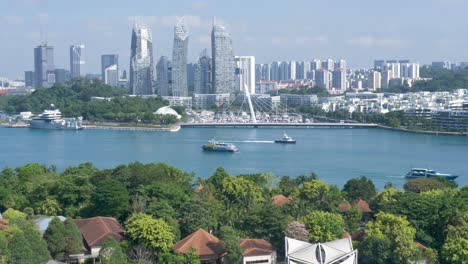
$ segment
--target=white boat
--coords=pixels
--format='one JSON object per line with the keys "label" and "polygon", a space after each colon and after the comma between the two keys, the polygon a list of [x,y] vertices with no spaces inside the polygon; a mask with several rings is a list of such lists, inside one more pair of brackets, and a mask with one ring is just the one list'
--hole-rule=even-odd
{"label": "white boat", "polygon": [[280,139],[278,139],[274,141],[275,143],[286,144],[296,144],[296,140],[292,138],[285,133],[284,133],[282,138]]}
{"label": "white boat", "polygon": [[405,177],[408,178],[424,178],[439,177],[444,178],[448,180],[453,180],[457,178],[459,176],[455,175],[442,173],[439,173],[433,170],[424,168],[413,168],[407,173]]}
{"label": "white boat", "polygon": [[72,118],[62,118],[61,112],[52,104],[48,110],[44,110],[44,112],[37,116],[31,119],[30,124],[30,128],[41,129],[47,129],[68,130],[80,130],[85,128],[82,124],[82,117]]}

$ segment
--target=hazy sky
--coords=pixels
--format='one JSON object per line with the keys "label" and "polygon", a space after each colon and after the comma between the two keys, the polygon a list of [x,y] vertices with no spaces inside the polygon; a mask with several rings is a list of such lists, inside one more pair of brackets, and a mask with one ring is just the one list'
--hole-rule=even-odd
{"label": "hazy sky", "polygon": [[210,49],[210,27],[213,16],[221,18],[231,29],[235,55],[254,55],[259,63],[275,60],[311,60],[315,58],[345,58],[351,67],[367,67],[377,58],[401,59],[406,58],[424,63],[436,60],[468,61],[468,0],[319,0],[203,0],[199,1],[177,0],[32,0],[0,0],[0,77],[23,78],[24,70],[33,70],[33,48],[41,42],[41,33],[55,49],[55,67],[69,69],[69,46],[73,43],[85,43],[86,73],[100,73],[100,54],[119,53],[121,68],[128,68],[131,30],[133,17],[140,16],[152,28],[155,64],[160,55],[172,56],[173,27],[178,17],[185,16],[190,28],[189,61],[193,61],[204,47]]}

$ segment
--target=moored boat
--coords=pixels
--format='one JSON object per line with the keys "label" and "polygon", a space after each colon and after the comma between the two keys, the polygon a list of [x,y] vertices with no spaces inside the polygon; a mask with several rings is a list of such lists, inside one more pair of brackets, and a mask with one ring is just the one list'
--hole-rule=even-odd
{"label": "moored boat", "polygon": [[69,130],[80,130],[85,128],[82,124],[82,117],[72,118],[62,118],[62,115],[58,108],[57,110],[52,103],[50,109],[46,110],[42,113],[36,117],[32,118],[30,121],[30,128],[46,129]]}

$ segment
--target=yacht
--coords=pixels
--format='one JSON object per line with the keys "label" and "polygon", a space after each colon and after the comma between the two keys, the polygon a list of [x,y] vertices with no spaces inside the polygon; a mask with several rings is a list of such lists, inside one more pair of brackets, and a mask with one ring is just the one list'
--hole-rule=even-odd
{"label": "yacht", "polygon": [[212,139],[206,144],[202,146],[202,149],[205,151],[220,152],[237,152],[239,151],[237,147],[233,144],[221,142],[215,141],[217,140]]}
{"label": "yacht", "polygon": [[282,138],[280,139],[278,139],[274,141],[275,143],[288,144],[296,144],[296,140],[292,138],[285,133],[284,133]]}
{"label": "yacht", "polygon": [[46,110],[42,113],[36,117],[32,118],[30,121],[30,128],[46,129],[69,130],[80,130],[84,128],[82,124],[82,117],[72,118],[62,118],[61,112],[51,103],[50,109]]}
{"label": "yacht", "polygon": [[411,178],[409,179],[420,178],[424,178],[439,177],[444,178],[448,180],[453,180],[457,178],[459,176],[450,174],[439,173],[433,170],[424,168],[413,168],[406,174],[405,178]]}

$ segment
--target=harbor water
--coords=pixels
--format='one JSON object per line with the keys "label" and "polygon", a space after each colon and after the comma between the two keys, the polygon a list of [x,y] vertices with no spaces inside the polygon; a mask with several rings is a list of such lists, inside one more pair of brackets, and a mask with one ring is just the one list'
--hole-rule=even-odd
{"label": "harbor water", "polygon": [[[59,170],[85,162],[92,162],[97,168],[111,168],[117,165],[138,161],[143,163],[154,162],[163,162],[204,178],[209,177],[219,166],[223,166],[231,174],[242,174],[264,172],[270,172],[278,176],[288,175],[292,177],[314,172],[322,179],[341,188],[348,179],[361,176],[365,176],[373,180],[380,190],[388,181],[400,187],[406,182],[403,176],[413,167],[426,167],[440,172],[460,175],[456,182],[460,185],[468,184],[468,137],[427,135],[406,133],[375,128],[350,129],[320,128],[303,128],[287,129],[287,134],[297,140],[297,144],[274,144],[274,140],[282,137],[284,129],[271,128],[183,128],[177,132],[86,130],[79,131],[37,130],[25,128],[0,128],[0,167],[16,167],[31,162],[38,162],[47,166],[56,165]],[[236,144],[240,151],[236,153],[217,153],[203,152],[201,146],[213,137],[217,140]]]}

